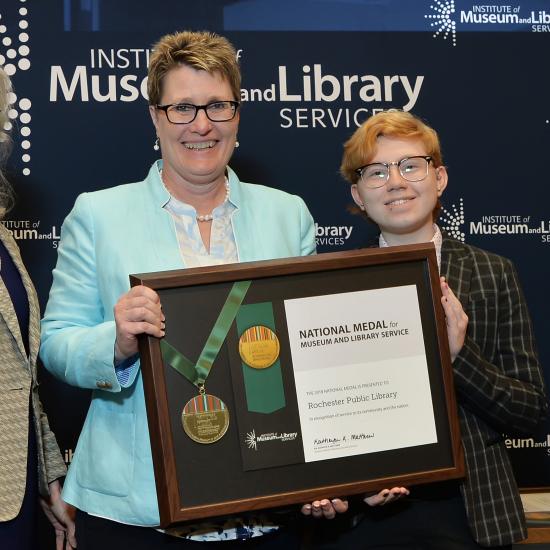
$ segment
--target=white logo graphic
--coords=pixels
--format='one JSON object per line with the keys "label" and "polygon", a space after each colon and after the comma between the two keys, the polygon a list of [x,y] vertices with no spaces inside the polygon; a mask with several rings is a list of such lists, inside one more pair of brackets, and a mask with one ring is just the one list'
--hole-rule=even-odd
{"label": "white logo graphic", "polygon": [[251,430],[253,431],[247,433],[245,441],[249,449],[252,449],[257,450],[257,443],[256,439],[255,430]]}
{"label": "white logo graphic", "polygon": [[[19,16],[17,26],[9,26],[5,20],[4,13],[0,13],[0,63],[7,75],[13,79],[18,70],[25,71],[29,69],[31,65],[29,58],[30,50],[28,45],[29,37],[27,31],[29,23],[27,19],[28,11],[27,7],[21,6],[18,11]],[[29,164],[31,156],[28,152],[31,146],[31,142],[29,138],[31,131],[29,124],[31,120],[30,110],[31,100],[25,97],[20,98],[12,91],[7,98],[11,106],[8,112],[9,121],[5,124],[4,129],[9,132],[13,127],[12,120],[19,118],[19,130],[21,137],[22,160],[25,164]],[[22,171],[23,175],[27,176],[31,173],[27,165]]]}
{"label": "white logo graphic", "polygon": [[345,244],[345,243],[350,237],[353,230],[353,226],[325,226],[315,223],[315,233],[317,246],[340,246]]}
{"label": "white logo graphic", "polygon": [[442,208],[440,218],[442,223],[441,224],[442,228],[450,235],[454,238],[462,242],[465,242],[465,234],[462,230],[462,227],[465,221],[464,214],[464,208],[463,199],[460,198],[458,209],[454,203],[449,210]]}
{"label": "white logo graphic", "polygon": [[73,449],[71,448],[67,449],[65,449],[64,454],[64,461],[67,466],[69,466],[72,461],[73,457]]}
{"label": "white logo graphic", "polygon": [[56,225],[47,228],[41,227],[41,220],[3,220],[1,222],[4,226],[16,240],[49,240],[52,244],[53,248],[57,248],[60,238],[57,227]]}
{"label": "white logo graphic", "polygon": [[245,438],[245,442],[249,449],[258,450],[258,443],[268,442],[273,441],[278,441],[282,442],[293,441],[297,438],[298,434],[297,432],[289,432],[291,433],[283,432],[276,432],[264,433],[256,436],[254,428],[251,432],[248,432]]}
{"label": "white logo graphic", "polygon": [[451,14],[455,14],[455,9],[454,0],[436,0],[429,6],[433,13],[424,15],[425,18],[431,20],[430,26],[436,29],[433,35],[434,39],[441,35],[445,40],[451,35],[453,46],[456,46],[456,22],[451,18]]}
{"label": "white logo graphic", "polygon": [[[468,223],[468,235],[509,235],[520,236],[539,235],[542,243],[550,243],[550,220],[536,220],[531,215],[517,214],[490,214],[481,216],[478,220],[470,219]],[[464,210],[464,200],[460,198],[458,207],[454,204],[448,209],[442,208],[440,219],[440,227],[454,238],[464,243],[466,235],[463,229],[465,223]]]}
{"label": "white logo graphic", "polygon": [[546,434],[546,439],[540,440],[535,440],[534,437],[521,439],[517,438],[512,438],[508,436],[505,436],[504,443],[507,449],[524,449],[543,448],[547,449],[546,453],[550,455],[550,434]]}

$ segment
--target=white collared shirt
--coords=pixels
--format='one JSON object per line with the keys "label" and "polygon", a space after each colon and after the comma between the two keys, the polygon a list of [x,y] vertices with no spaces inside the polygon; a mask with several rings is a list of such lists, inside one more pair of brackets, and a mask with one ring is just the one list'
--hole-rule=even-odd
{"label": "white collared shirt", "polygon": [[178,200],[171,195],[164,207],[171,215],[174,221],[181,255],[186,267],[195,267],[238,262],[238,257],[235,238],[231,220],[232,214],[237,208],[229,199],[214,209],[212,213],[213,217],[211,226],[210,251],[207,251],[201,237],[198,224],[206,222],[200,222],[196,219],[197,213],[194,207]]}
{"label": "white collared shirt", "polygon": [[[439,272],[441,269],[441,258],[442,238],[442,234],[437,224],[433,224],[434,234],[430,242],[433,242],[435,246],[438,268]],[[391,247],[380,233],[379,240],[379,244],[380,248]]]}

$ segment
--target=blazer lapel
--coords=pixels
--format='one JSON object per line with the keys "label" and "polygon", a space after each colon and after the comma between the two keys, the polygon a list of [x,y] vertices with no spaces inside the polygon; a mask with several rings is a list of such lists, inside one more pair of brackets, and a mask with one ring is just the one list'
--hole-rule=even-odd
{"label": "blazer lapel", "polygon": [[472,263],[471,258],[466,249],[457,242],[448,239],[444,237],[442,246],[441,269],[441,275],[445,276],[450,287],[461,303],[464,309],[467,309],[469,302],[470,288],[472,268]]}
{"label": "blazer lapel", "polygon": [[232,223],[238,254],[238,258],[240,262],[248,262],[267,258],[261,246],[258,246],[256,235],[257,231],[251,230],[251,217],[245,215],[242,209],[233,211]]}
{"label": "blazer lapel", "polygon": [[230,187],[230,201],[236,206],[236,210],[232,214],[232,225],[238,253],[238,258],[240,262],[246,262],[269,258],[270,256],[264,249],[264,236],[259,227],[256,227],[256,213],[242,196],[243,192],[240,181],[234,172],[228,166],[228,175]]}
{"label": "blazer lapel", "polygon": [[[23,264],[17,244],[11,235],[2,227],[0,234],[0,238],[8,251],[16,267],[20,274],[27,296],[29,308],[29,346],[30,364],[34,364],[37,357],[39,346],[39,326],[40,316],[38,300],[31,280]],[[19,349],[23,357],[27,357],[20,330],[19,322],[8,292],[2,279],[0,282],[1,287],[0,309],[0,313],[4,318],[9,329],[16,341]]]}

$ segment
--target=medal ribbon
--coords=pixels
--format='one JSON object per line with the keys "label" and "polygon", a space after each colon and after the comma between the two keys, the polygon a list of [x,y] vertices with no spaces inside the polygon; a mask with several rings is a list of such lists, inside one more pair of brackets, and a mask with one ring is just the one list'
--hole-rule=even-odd
{"label": "medal ribbon", "polygon": [[212,366],[219,352],[251,284],[251,281],[237,281],[233,285],[207,340],[196,364],[183,355],[163,338],[160,343],[163,360],[201,390],[210,372]]}
{"label": "medal ribbon", "polygon": [[[243,362],[242,366],[248,411],[266,414],[270,414],[285,407],[286,403],[282,371],[279,358],[269,368],[259,369],[252,368]],[[263,325],[276,332],[273,308],[271,301],[262,303],[246,304],[239,309],[236,320],[239,338],[250,326]]]}

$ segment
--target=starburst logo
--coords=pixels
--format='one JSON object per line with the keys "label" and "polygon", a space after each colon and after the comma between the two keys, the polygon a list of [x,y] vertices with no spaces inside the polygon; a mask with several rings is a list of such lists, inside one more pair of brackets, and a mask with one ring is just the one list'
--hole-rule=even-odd
{"label": "starburst logo", "polygon": [[434,38],[441,36],[446,40],[450,35],[452,40],[453,46],[456,46],[456,22],[451,18],[451,14],[455,14],[455,9],[454,0],[436,0],[429,6],[433,13],[423,15],[426,19],[431,20],[430,25],[435,31],[433,35]]}
{"label": "starburst logo", "polygon": [[465,220],[464,215],[464,207],[463,200],[461,197],[458,208],[454,203],[449,211],[443,207],[440,215],[441,223],[441,227],[450,235],[454,238],[462,242],[465,242],[465,233],[461,230]]}
{"label": "starburst logo", "polygon": [[246,443],[249,449],[252,449],[257,450],[257,443],[256,439],[255,430],[251,430],[253,431],[247,433],[245,440]]}

